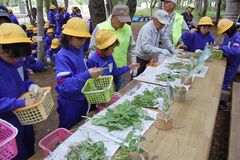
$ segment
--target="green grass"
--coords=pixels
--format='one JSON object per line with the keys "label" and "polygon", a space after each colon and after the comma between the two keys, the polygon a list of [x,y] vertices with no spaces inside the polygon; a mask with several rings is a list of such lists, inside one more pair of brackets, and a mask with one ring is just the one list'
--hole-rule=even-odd
{"label": "green grass", "polygon": [[[137,10],[134,16],[150,16],[150,8],[146,8],[139,10],[139,9]],[[207,16],[211,17],[215,17],[216,11],[212,10],[214,9],[209,9],[207,12]],[[198,18],[202,17],[201,16],[199,12],[200,11],[195,10],[194,12],[193,10],[193,15]],[[177,8],[175,9],[176,11],[177,12],[181,14],[183,12],[184,12],[185,9],[181,8]],[[157,9],[155,7],[153,10],[153,16],[154,14]],[[224,15],[224,11],[222,9],[221,14],[222,17]]]}

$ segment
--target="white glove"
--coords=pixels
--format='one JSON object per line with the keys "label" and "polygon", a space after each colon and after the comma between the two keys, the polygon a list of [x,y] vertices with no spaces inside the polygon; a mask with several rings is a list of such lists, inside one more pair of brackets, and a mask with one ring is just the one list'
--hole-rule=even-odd
{"label": "white glove", "polygon": [[134,78],[137,74],[138,72],[138,69],[134,69],[132,70],[131,68],[130,73],[130,75],[131,73]]}
{"label": "white glove", "polygon": [[28,90],[29,92],[33,92],[35,94],[39,92],[40,87],[39,86],[35,84],[31,84]]}
{"label": "white glove", "polygon": [[50,64],[51,62],[51,60],[48,56],[47,58],[47,63]]}
{"label": "white glove", "polygon": [[195,53],[202,53],[203,51],[199,49],[195,50]]}
{"label": "white glove", "polygon": [[172,55],[171,54],[167,49],[163,49],[159,52],[162,54],[166,56]]}

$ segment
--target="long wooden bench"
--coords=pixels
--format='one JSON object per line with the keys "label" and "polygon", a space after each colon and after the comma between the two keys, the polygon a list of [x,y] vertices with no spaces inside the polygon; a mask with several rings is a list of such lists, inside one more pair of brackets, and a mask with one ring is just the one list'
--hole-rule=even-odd
{"label": "long wooden bench", "polygon": [[232,104],[231,113],[230,128],[229,145],[228,160],[240,160],[240,83],[233,82],[232,97]]}

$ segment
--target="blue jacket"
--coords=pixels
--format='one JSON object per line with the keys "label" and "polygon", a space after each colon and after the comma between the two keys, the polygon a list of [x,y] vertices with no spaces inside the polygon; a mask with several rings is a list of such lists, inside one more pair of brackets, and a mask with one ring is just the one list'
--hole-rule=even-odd
{"label": "blue jacket", "polygon": [[66,11],[64,13],[64,24],[68,23],[67,22],[70,18],[70,13]]}
{"label": "blue jacket", "polygon": [[4,61],[0,59],[0,87],[0,118],[6,117],[4,119],[8,116],[13,116],[13,114],[11,111],[17,108],[26,106],[25,105],[25,100],[18,100],[18,99],[23,93],[27,92],[29,87],[32,83],[33,82],[28,79],[28,75],[25,68],[23,60],[21,60],[15,64],[9,64]]}
{"label": "blue jacket", "polygon": [[58,37],[60,35],[62,31],[62,27],[64,23],[64,14],[58,14],[60,13],[56,14],[55,18],[56,24],[56,31],[55,33]]}
{"label": "blue jacket", "polygon": [[44,47],[46,52],[50,47],[52,42],[52,39],[55,37],[51,38],[48,36],[44,39]]}
{"label": "blue jacket", "polygon": [[48,16],[50,24],[53,25],[54,24],[55,26],[56,22],[55,19],[56,11],[54,10],[55,11],[50,10],[48,13]]}
{"label": "blue jacket", "polygon": [[108,57],[106,57],[102,55],[97,51],[88,59],[87,64],[88,68],[92,68],[96,67],[99,68],[103,67],[101,68],[107,67],[112,68],[112,70],[110,73],[110,69],[105,69],[102,74],[103,76],[106,75],[110,75],[117,76],[122,74],[128,71],[129,71],[129,67],[125,66],[119,68],[117,67],[112,55],[111,55]]}
{"label": "blue jacket", "polygon": [[229,83],[230,83],[237,72],[238,68],[240,64],[240,35],[237,31],[233,36],[229,37],[230,36],[227,36],[224,38],[223,45],[218,48],[223,51],[224,55],[227,59],[227,65],[225,73],[223,88],[225,90],[229,89],[228,88]]}
{"label": "blue jacket", "polygon": [[11,20],[11,22],[16,24],[19,25],[19,23],[15,15],[13,14],[12,13],[9,17]]}
{"label": "blue jacket", "polygon": [[61,50],[57,53],[55,65],[56,69],[56,79],[57,81],[56,90],[60,96],[71,100],[78,101],[85,100],[85,97],[81,91],[81,90],[85,83],[89,78],[91,78],[90,74],[85,65],[84,60],[84,54],[83,47],[79,49],[74,48],[74,47],[70,45],[66,48],[61,48]]}
{"label": "blue jacket", "polygon": [[46,58],[51,58],[55,55],[57,55],[58,51],[59,53],[60,48],[55,49],[49,48],[46,53]]}
{"label": "blue jacket", "polygon": [[210,44],[214,43],[214,38],[212,34],[210,33],[206,34],[208,35],[204,35],[199,31],[193,33],[187,32],[185,32],[182,36],[181,38],[184,44],[188,47],[188,51],[195,52],[195,50],[200,49],[200,50],[204,50],[205,47],[207,43]]}

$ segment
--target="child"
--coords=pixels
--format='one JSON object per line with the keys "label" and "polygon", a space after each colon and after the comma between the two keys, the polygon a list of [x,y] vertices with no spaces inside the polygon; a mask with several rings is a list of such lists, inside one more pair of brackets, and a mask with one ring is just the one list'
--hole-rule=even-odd
{"label": "child", "polygon": [[58,96],[57,100],[58,104],[57,112],[59,113],[59,127],[63,127],[69,129],[81,120],[83,115],[86,115],[88,111],[88,104],[85,97],[81,91],[82,88],[87,80],[92,77],[94,78],[98,77],[101,73],[101,69],[95,68],[87,69],[84,62],[84,55],[83,46],[85,39],[91,36],[88,30],[87,23],[80,18],[75,17],[68,20],[62,32],[62,37],[61,41],[63,46],[57,54],[55,68],[56,66],[56,81],[57,79],[56,91],[58,92]]}
{"label": "child", "polygon": [[27,28],[26,33],[29,38],[31,38],[33,34],[33,25],[29,25]]}
{"label": "child", "polygon": [[54,37],[54,30],[51,28],[50,27],[47,31],[47,36],[44,40],[44,44],[45,52],[50,48],[52,41],[52,40]]}
{"label": "child", "polygon": [[46,54],[46,56],[48,64],[51,64],[52,60],[54,65],[55,64],[55,60],[57,53],[60,49],[61,45],[60,47],[60,40],[58,38],[54,38],[52,41],[51,47],[49,49]]}
{"label": "child", "polygon": [[[211,35],[210,30],[213,25],[212,21],[210,17],[204,16],[206,17],[202,17],[199,21],[197,29],[192,29],[191,31],[187,32],[184,33],[181,38],[182,38],[182,40],[183,44],[180,46],[179,47],[191,52],[195,52],[197,50],[204,50],[205,47],[208,43],[209,45],[214,43],[214,38],[212,34]],[[185,47],[182,46],[184,45]]]}
{"label": "child", "polygon": [[222,46],[216,47],[215,48],[215,49],[219,49],[223,51],[224,57],[228,58],[227,59],[227,64],[225,72],[224,80],[222,89],[224,90],[228,90],[230,83],[237,72],[240,62],[240,35],[235,26],[233,21],[227,19],[223,19],[219,21],[218,26],[218,30],[217,34],[223,34],[225,37]]}
{"label": "child", "polygon": [[30,81],[26,72],[22,58],[31,54],[31,42],[28,38],[26,34],[21,27],[15,24],[9,23],[5,23],[0,26],[1,33],[0,31],[0,76],[0,118],[5,120],[12,124],[18,129],[18,133],[16,138],[18,149],[18,155],[14,158],[21,160],[27,159],[34,154],[34,131],[32,125],[22,125],[12,111],[18,108],[31,105],[35,101],[24,99],[18,99],[21,95],[28,91],[38,91],[39,87]]}
{"label": "child", "polygon": [[102,75],[110,75],[117,76],[122,74],[130,70],[130,69],[134,70],[135,69],[137,70],[140,64],[136,63],[129,66],[124,66],[119,68],[117,67],[112,55],[114,48],[118,45],[118,41],[116,35],[115,35],[111,32],[107,30],[100,30],[100,31],[96,33],[96,45],[97,51],[89,58],[87,62],[87,66],[90,68],[96,67],[98,68],[102,68]]}

